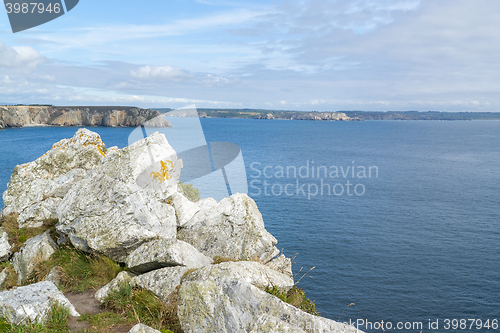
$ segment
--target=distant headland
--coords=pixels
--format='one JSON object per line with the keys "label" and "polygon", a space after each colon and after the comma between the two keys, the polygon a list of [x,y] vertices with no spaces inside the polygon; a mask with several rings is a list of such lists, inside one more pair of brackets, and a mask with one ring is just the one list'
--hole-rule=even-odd
{"label": "distant headland", "polygon": [[[240,118],[263,119],[279,119],[302,120],[327,120],[351,121],[374,120],[500,120],[500,112],[451,112],[429,111],[345,111],[328,112],[308,111],[275,110],[257,109],[218,109],[198,108],[199,117],[216,118]],[[154,108],[163,113],[173,110],[166,108]]]}
{"label": "distant headland", "polygon": [[[160,112],[156,110],[134,107],[112,106],[63,106],[41,105],[6,105],[0,107],[0,129],[11,127],[57,126],[92,126],[115,127],[134,127],[139,126],[159,116]],[[155,127],[171,127],[170,123],[166,119],[159,118],[154,121],[155,123],[149,125]]]}

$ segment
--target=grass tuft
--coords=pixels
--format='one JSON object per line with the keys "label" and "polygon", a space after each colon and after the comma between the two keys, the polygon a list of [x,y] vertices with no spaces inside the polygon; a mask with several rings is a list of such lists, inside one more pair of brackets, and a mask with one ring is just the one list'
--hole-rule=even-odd
{"label": "grass tuft", "polygon": [[65,291],[82,292],[92,289],[96,289],[106,284],[114,278],[122,269],[119,265],[107,257],[88,254],[71,246],[64,246],[56,250],[49,260],[37,264],[28,279],[28,283],[34,283],[42,281],[48,275],[52,268],[59,267],[62,272],[60,279],[61,288]]}
{"label": "grass tuft", "polygon": [[1,290],[9,290],[17,286],[17,273],[14,268],[12,264],[9,262],[2,262],[0,266],[4,267],[4,270],[6,270],[7,275],[5,280],[3,284],[0,289]]}
{"label": "grass tuft", "polygon": [[7,233],[9,237],[9,242],[12,247],[12,252],[17,252],[27,240],[33,237],[41,234],[48,230],[51,230],[51,237],[56,238],[55,226],[59,221],[56,219],[48,219],[44,221],[42,227],[32,228],[20,228],[17,221],[18,217],[18,214],[11,213],[11,214],[4,216],[0,220],[1,226]]}
{"label": "grass tuft", "polygon": [[264,290],[270,294],[277,297],[283,301],[303,311],[313,315],[320,316],[313,302],[306,298],[305,292],[301,289],[295,286],[288,290],[283,289],[276,286],[271,287],[269,286]]}
{"label": "grass tuft", "polygon": [[[177,314],[177,297],[178,289],[174,291],[170,298],[171,302],[167,305],[149,291],[141,288],[133,288],[128,283],[120,284],[118,289],[110,292],[103,304],[105,308],[111,310],[122,318],[121,324],[125,322],[134,325],[138,323],[142,323],[163,332],[181,333],[182,332]],[[106,315],[113,319],[108,323],[114,325],[113,320],[117,319],[116,315]],[[92,324],[95,317],[89,319]]]}

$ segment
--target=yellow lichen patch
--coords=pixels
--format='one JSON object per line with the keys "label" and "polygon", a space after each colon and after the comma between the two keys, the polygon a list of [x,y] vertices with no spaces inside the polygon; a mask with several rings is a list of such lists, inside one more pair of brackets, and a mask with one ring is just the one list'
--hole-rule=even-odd
{"label": "yellow lichen patch", "polygon": [[103,157],[105,157],[105,153],[102,151],[101,147],[97,146],[97,148],[100,153]]}
{"label": "yellow lichen patch", "polygon": [[[159,181],[161,183],[165,182],[167,180],[171,179],[171,171],[173,171],[174,167],[174,165],[172,161],[168,160],[166,162],[162,160],[163,161],[160,161],[161,166],[161,170],[158,172],[151,172],[150,177],[151,177],[155,180]],[[168,166],[170,166],[170,170],[169,168]]]}

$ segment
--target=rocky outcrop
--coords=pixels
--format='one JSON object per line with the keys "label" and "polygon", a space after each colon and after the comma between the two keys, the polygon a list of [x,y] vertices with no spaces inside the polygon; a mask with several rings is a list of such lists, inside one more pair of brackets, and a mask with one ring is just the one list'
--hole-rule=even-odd
{"label": "rocky outcrop", "polygon": [[70,315],[75,316],[80,316],[74,307],[69,301],[57,288],[52,282],[46,281],[45,281],[8,291],[0,292],[0,316],[10,323],[16,324],[40,321],[46,320],[49,311],[52,305],[56,302],[70,311]]}
{"label": "rocky outcrop", "polygon": [[161,239],[145,243],[140,246],[129,255],[126,261],[127,267],[132,271],[138,273],[142,273],[169,266],[184,266],[188,268],[199,268],[213,263],[212,259],[202,254],[191,245],[185,242],[175,239]]}
{"label": "rocky outcrop", "polygon": [[280,252],[275,246],[278,241],[265,229],[262,216],[253,200],[245,194],[238,193],[222,200],[214,206],[208,205],[208,209],[200,209],[178,232],[177,238],[191,244],[201,252],[206,255],[213,258],[217,256],[237,260],[245,260],[249,259],[267,263]]}
{"label": "rocky outcrop", "polygon": [[175,267],[168,267],[146,273],[135,277],[130,280],[130,285],[134,287],[140,287],[149,290],[166,303],[169,303],[172,294],[181,283],[182,278],[189,270],[188,268],[181,266],[177,266]]}
{"label": "rocky outcrop", "polygon": [[105,157],[105,146],[99,135],[86,129],[79,129],[71,139],[64,139],[53,145],[51,149],[35,161],[16,166],[8,184],[8,188],[3,194],[4,207],[1,214],[19,213],[18,223],[22,227],[39,227],[44,219],[56,217],[55,209],[69,189],[86,175],[88,171],[97,166],[101,159]]}
{"label": "rocky outcrop", "polygon": [[[7,127],[40,126],[40,125],[51,126],[94,126],[117,127],[136,127],[144,124],[148,121],[161,115],[158,111],[133,107],[90,107],[66,107],[44,106],[0,106],[0,129]],[[166,120],[157,119],[151,126],[156,127],[171,127],[170,123]]]}
{"label": "rocky outcrop", "polygon": [[353,327],[330,320],[308,314],[282,301],[278,298],[265,292],[249,283],[235,279],[223,278],[204,280],[200,279],[185,281],[180,288],[178,295],[178,315],[183,331],[187,333],[198,333],[202,327],[204,332],[234,333],[239,332],[309,332],[361,333]]}
{"label": "rocky outcrop", "polygon": [[49,231],[29,239],[25,243],[23,248],[19,252],[15,253],[12,259],[12,263],[16,272],[18,275],[18,283],[21,284],[26,280],[36,264],[48,260],[55,251],[57,246],[50,236]]}
{"label": "rocky outcrop", "polygon": [[[187,332],[354,332],[354,328],[323,318],[307,314],[264,291],[268,287],[290,290],[294,285],[290,259],[278,254],[277,241],[265,228],[263,219],[254,201],[245,194],[235,194],[218,202],[210,198],[193,203],[176,191],[182,163],[164,136],[157,132],[123,149],[110,149],[105,153],[104,146],[98,135],[82,128],[73,138],[59,142],[47,153],[35,161],[16,167],[4,196],[6,204],[4,213],[19,213],[18,222],[21,227],[37,226],[44,219],[57,217],[56,231],[78,249],[107,256],[125,265],[131,272],[124,271],[94,294],[97,300],[103,302],[110,292],[118,289],[123,284],[148,290],[170,307],[176,305],[182,331]],[[58,301],[77,315],[76,311],[53,284],[66,272],[55,266],[45,278],[46,281],[0,294],[0,315],[13,323],[45,319],[52,301]],[[50,258],[57,246],[47,232],[28,239],[20,251],[14,254],[11,260],[19,283],[25,282],[35,265]],[[10,255],[8,241],[1,229],[0,252],[6,260]],[[12,286],[10,267],[0,273],[0,284],[7,278],[5,285]],[[148,332],[153,329],[138,324],[131,332]]]}
{"label": "rocky outcrop", "polygon": [[241,281],[255,286],[259,288],[264,289],[269,286],[271,287],[275,286],[284,289],[288,289],[293,287],[294,283],[293,279],[286,275],[276,271],[258,262],[246,261],[242,261],[238,262],[225,262],[215,265],[206,266],[188,275],[184,280],[185,282],[202,281],[209,280],[217,283],[221,280],[226,279]]}
{"label": "rocky outcrop", "polygon": [[176,238],[177,224],[174,208],[164,201],[176,191],[177,185],[169,185],[166,179],[160,183],[162,187],[159,190],[144,188],[138,183],[139,176],[151,168],[155,161],[166,161],[171,170],[165,170],[167,178],[174,180],[174,174],[180,174],[181,162],[163,134],[156,132],[150,136],[116,152],[104,160],[83,179],[75,184],[65,196],[56,211],[59,222],[56,227],[59,232],[68,236],[75,247],[85,251],[103,253],[119,262],[125,262],[129,254],[143,243],[157,239]]}

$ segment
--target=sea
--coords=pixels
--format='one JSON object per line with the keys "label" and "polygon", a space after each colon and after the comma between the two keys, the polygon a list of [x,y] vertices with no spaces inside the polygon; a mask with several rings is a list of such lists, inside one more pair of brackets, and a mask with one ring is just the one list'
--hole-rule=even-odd
{"label": "sea", "polygon": [[[240,146],[247,174],[248,193],[256,202],[262,214],[267,230],[276,237],[279,249],[294,261],[293,268],[295,279],[323,317],[349,323],[366,332],[499,332],[500,304],[500,121],[393,121],[325,122],[283,120],[217,119],[201,119],[206,142],[231,142]],[[77,127],[39,127],[0,130],[0,192],[5,190],[11,173],[16,165],[31,161],[42,155],[61,139],[73,137]],[[99,134],[107,146],[127,147],[131,128],[98,128],[90,128]]]}

